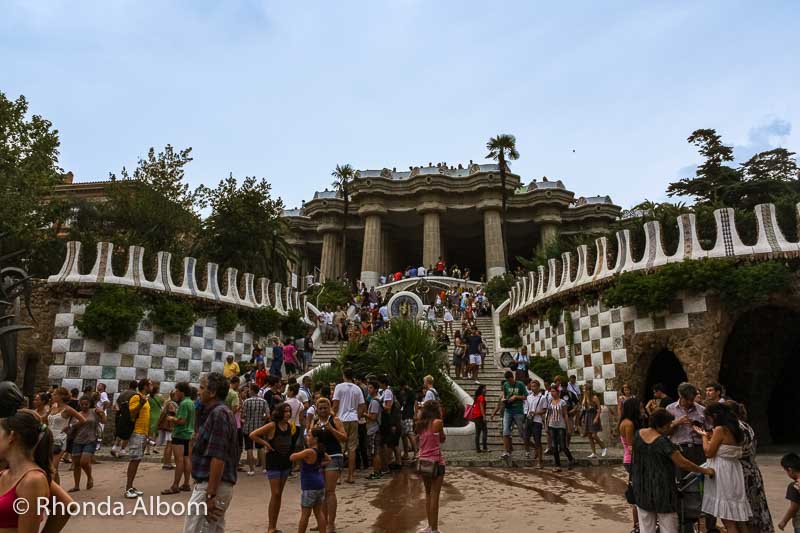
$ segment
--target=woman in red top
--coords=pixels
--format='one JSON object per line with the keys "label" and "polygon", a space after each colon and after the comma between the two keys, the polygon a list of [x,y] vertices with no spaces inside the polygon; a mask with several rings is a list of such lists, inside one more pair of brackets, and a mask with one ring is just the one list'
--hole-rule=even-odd
{"label": "woman in red top", "polygon": [[[479,454],[488,452],[487,444],[488,430],[485,419],[486,407],[486,401],[485,397],[486,385],[480,384],[475,392],[472,415],[472,420],[476,425],[475,442],[476,450]],[[480,445],[482,443],[482,450]]]}
{"label": "woman in red top", "polygon": [[263,361],[259,361],[257,364],[257,368],[255,374],[255,383],[260,387],[258,388],[263,388],[266,384],[268,374]]}

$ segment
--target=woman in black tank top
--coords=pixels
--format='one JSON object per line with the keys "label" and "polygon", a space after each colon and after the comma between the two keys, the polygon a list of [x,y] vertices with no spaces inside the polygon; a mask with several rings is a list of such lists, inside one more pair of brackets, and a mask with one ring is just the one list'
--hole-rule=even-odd
{"label": "woman in black tank top", "polygon": [[326,497],[325,508],[329,531],[335,531],[335,522],[338,503],[336,493],[336,488],[343,464],[342,445],[347,439],[343,424],[339,418],[332,415],[330,401],[323,397],[316,402],[316,413],[317,417],[311,428],[318,428],[323,431],[320,441],[324,446],[327,454],[331,457],[331,462],[324,468]]}

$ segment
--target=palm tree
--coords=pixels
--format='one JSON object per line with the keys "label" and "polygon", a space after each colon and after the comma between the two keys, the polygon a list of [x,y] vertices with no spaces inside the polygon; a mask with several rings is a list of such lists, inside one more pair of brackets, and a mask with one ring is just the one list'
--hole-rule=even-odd
{"label": "palm tree", "polygon": [[492,159],[498,162],[500,175],[501,185],[502,208],[501,217],[501,226],[504,254],[505,267],[508,271],[508,254],[506,225],[507,221],[507,200],[506,175],[508,171],[508,167],[507,160],[517,160],[519,157],[519,153],[516,148],[516,140],[514,135],[508,134],[499,134],[488,141],[486,147],[489,153],[485,158]]}
{"label": "palm tree", "polygon": [[335,179],[332,185],[334,189],[343,199],[343,218],[341,242],[342,246],[341,253],[344,260],[343,268],[346,272],[346,248],[347,238],[346,234],[347,228],[347,221],[349,213],[350,191],[350,186],[355,176],[355,171],[349,163],[342,165],[337,165],[335,169],[330,175]]}

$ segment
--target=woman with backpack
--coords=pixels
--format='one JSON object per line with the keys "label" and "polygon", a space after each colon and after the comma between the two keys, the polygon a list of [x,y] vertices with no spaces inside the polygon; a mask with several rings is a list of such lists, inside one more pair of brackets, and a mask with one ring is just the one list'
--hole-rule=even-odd
{"label": "woman with backpack", "polygon": [[475,425],[475,440],[476,452],[481,453],[488,453],[487,443],[488,435],[488,429],[485,417],[486,411],[486,397],[485,399],[486,386],[482,384],[477,387],[473,397],[474,400],[470,414],[472,420]]}

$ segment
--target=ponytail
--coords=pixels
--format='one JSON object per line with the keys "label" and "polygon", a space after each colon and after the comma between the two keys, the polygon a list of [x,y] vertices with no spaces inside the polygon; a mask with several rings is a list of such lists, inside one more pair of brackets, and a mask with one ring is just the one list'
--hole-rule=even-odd
{"label": "ponytail", "polygon": [[18,445],[25,450],[32,450],[32,460],[45,474],[49,485],[52,480],[52,457],[53,439],[52,434],[48,427],[40,421],[39,417],[34,411],[27,409],[20,409],[11,417],[0,419],[0,425],[7,432],[13,432],[19,439]]}

